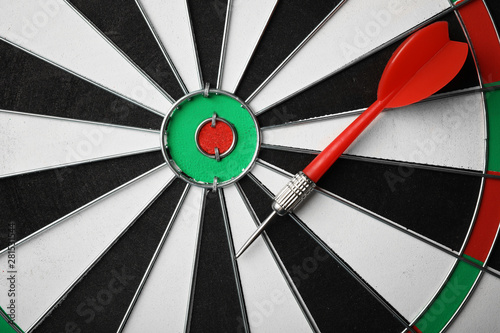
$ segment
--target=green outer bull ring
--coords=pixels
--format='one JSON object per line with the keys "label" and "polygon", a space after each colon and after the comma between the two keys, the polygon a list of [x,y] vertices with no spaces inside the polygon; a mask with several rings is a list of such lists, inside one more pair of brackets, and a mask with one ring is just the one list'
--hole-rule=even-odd
{"label": "green outer bull ring", "polygon": [[[204,90],[196,91],[184,96],[174,104],[166,115],[163,121],[160,134],[162,153],[168,165],[176,175],[189,183],[199,187],[216,189],[218,187],[224,187],[234,183],[244,177],[254,165],[261,146],[261,132],[256,118],[252,110],[239,98],[227,92],[211,88],[208,92]],[[212,117],[214,111],[219,119],[223,119],[235,129],[238,139],[234,148],[223,160],[217,161],[213,158],[203,154],[199,151],[195,138],[196,131],[201,123]]]}

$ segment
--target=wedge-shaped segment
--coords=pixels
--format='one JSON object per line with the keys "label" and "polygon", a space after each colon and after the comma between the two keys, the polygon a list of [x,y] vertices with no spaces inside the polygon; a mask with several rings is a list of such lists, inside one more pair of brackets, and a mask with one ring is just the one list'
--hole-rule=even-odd
{"label": "wedge-shaped segment", "polygon": [[[276,332],[280,331],[287,332],[310,332],[311,328],[308,322],[277,264],[275,259],[261,236],[248,251],[248,253],[237,261],[250,328],[252,332]],[[224,189],[230,226],[235,248],[239,249],[255,228],[255,224],[236,188],[232,186]]]}
{"label": "wedge-shaped segment", "polygon": [[135,128],[61,118],[44,116],[0,110],[0,154],[2,158],[0,165],[0,178],[24,173],[73,165],[116,157],[130,155],[160,149],[159,136],[158,132]]}
{"label": "wedge-shaped segment", "polygon": [[[368,127],[353,143],[346,151],[345,154],[408,162],[435,165],[481,171],[484,166],[485,145],[484,112],[481,93],[472,93],[429,101],[401,108],[384,111],[375,122]],[[291,123],[280,127],[271,127],[263,129],[263,144],[279,146],[285,148],[294,148],[320,151],[325,147],[355,119],[359,112],[349,112],[344,114],[333,115],[302,122]]]}

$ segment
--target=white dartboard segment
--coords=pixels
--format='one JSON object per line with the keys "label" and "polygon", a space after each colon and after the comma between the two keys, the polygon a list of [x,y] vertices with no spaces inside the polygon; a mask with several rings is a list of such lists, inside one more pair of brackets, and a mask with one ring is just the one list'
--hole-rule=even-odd
{"label": "white dartboard segment", "polygon": [[279,0],[255,0],[251,1],[243,0],[233,0],[230,12],[230,18],[228,30],[226,51],[223,69],[222,82],[221,89],[232,93],[236,90],[237,86],[264,31],[278,1]]}
{"label": "white dartboard segment", "polygon": [[[95,261],[134,221],[151,202],[156,198],[159,193],[175,176],[167,166],[163,165],[150,173],[75,215],[63,221],[16,248],[16,256],[19,260],[17,272],[17,288],[16,303],[20,305],[16,313],[16,323],[26,331],[68,290]],[[8,290],[6,275],[7,253],[3,253],[0,257],[2,275],[0,285],[1,290]],[[7,309],[7,294],[1,293],[0,298],[0,305],[3,309]],[[119,271],[117,275],[128,274]]]}
{"label": "white dartboard segment", "polygon": [[375,1],[349,0],[342,6],[338,10],[314,36],[304,46],[290,61],[260,92],[253,96],[250,105],[257,114],[293,94],[368,54],[379,47],[450,7],[450,2],[446,0],[379,0]]}
{"label": "white dartboard segment", "polygon": [[101,87],[159,114],[164,114],[169,110],[171,103],[158,87],[154,84],[116,48],[69,4],[65,1],[48,1],[18,0],[16,1],[1,1],[0,6],[0,38],[45,60],[85,79]]}
{"label": "white dartboard segment", "polygon": [[[450,326],[447,332],[452,333],[488,332],[497,332],[500,327],[500,317],[498,313],[500,308],[500,279],[490,274],[483,274],[472,294]],[[453,298],[453,295],[448,296]]]}
{"label": "white dartboard segment", "polygon": [[[345,154],[391,160],[458,168],[481,171],[484,167],[485,159],[485,140],[484,111],[481,93],[469,93],[461,95],[428,101],[397,109],[386,110],[362,133],[346,151]],[[354,112],[311,119],[301,122],[288,123],[283,126],[263,128],[263,144],[293,148],[321,151],[351,123],[363,109],[358,112]]]}
{"label": "white dartboard segment", "polygon": [[[307,320],[270,251],[261,236],[237,262],[244,298],[248,318],[251,332],[311,332],[312,330]],[[240,249],[246,240],[256,228],[254,221],[237,190],[235,185],[224,189],[229,222],[233,239],[235,250]]]}
{"label": "white dartboard segment", "polygon": [[202,208],[202,201],[203,189],[192,186],[189,191],[175,220],[152,270],[124,328],[123,332],[128,333],[142,332],[145,328],[152,332],[184,332],[190,297],[196,251],[196,247],[198,243]]}
{"label": "white dartboard segment", "polygon": [[186,0],[171,0],[167,1],[145,0],[136,0],[147,20],[153,29],[158,41],[163,50],[167,52],[187,88],[190,92],[202,89],[202,84],[194,39],[192,29],[191,22]]}
{"label": "white dartboard segment", "polygon": [[[421,241],[383,223],[370,216],[317,192],[313,192],[308,200],[295,211],[296,215],[335,252],[387,301],[410,322],[416,318],[421,311],[439,290],[446,279],[455,262],[455,258]],[[257,164],[251,172],[270,190],[275,194],[288,182],[288,178]]]}
{"label": "white dartboard segment", "polygon": [[156,131],[62,118],[0,110],[0,157],[0,178],[24,173],[95,161],[160,149],[159,133]]}

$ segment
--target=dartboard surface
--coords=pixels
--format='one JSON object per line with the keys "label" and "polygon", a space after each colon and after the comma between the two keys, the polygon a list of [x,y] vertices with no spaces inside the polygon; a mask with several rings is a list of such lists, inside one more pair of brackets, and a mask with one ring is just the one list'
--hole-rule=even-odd
{"label": "dartboard surface", "polygon": [[[0,0],[0,333],[8,332],[315,332],[498,332],[500,328],[500,245],[495,244],[500,221],[500,46],[496,25],[500,23],[500,5],[495,0],[331,0],[325,1],[303,0],[166,0]],[[439,20],[447,22],[451,39],[469,45],[468,57],[458,75],[439,92],[413,105],[386,110],[363,132],[319,182],[309,198],[291,214],[277,218],[238,260],[234,254],[271,212],[272,197],[377,98],[378,82],[392,53],[410,34]]]}

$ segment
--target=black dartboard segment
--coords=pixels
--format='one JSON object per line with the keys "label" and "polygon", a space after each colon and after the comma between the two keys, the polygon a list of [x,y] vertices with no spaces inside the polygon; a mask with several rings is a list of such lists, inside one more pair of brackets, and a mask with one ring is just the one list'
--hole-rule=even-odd
{"label": "black dartboard segment", "polygon": [[[15,221],[17,226],[17,239],[21,239],[106,193],[163,163],[163,159],[160,152],[154,152],[119,158],[97,162],[27,174],[8,178],[0,179],[0,206],[0,220],[5,221]],[[0,247],[4,248],[7,244],[7,223],[0,225],[1,230]]]}
{"label": "black dartboard segment", "polygon": [[231,260],[230,250],[218,193],[207,192],[202,223],[203,227],[201,237],[201,244],[199,248],[197,275],[192,303],[190,332],[236,332],[242,324],[243,316],[238,300],[239,298]]}
{"label": "black dartboard segment", "polygon": [[206,84],[208,82],[212,88],[216,85],[217,81],[219,65],[227,6],[227,0],[216,0],[212,1],[194,0],[187,1],[191,17],[194,34],[202,73],[203,80]]}
{"label": "black dartboard segment", "polygon": [[237,91],[237,95],[244,99],[248,98],[257,88],[286,58],[309,34],[341,1],[339,0],[331,0],[318,2],[313,0],[302,1],[293,0],[278,3],[264,34],[258,46],[245,74],[242,79]]}
{"label": "black dartboard segment", "polygon": [[44,115],[100,122],[145,128],[158,129],[161,125],[161,117],[121,98],[65,71],[0,40],[0,86],[1,90],[0,107],[2,109]]}
{"label": "black dartboard segment", "polygon": [[[328,254],[288,215],[277,219],[266,231],[295,285],[300,293],[320,330],[324,332],[362,332],[371,328],[375,331],[394,332],[400,332],[405,328],[384,308],[352,277]],[[269,215],[272,199],[251,179],[246,176],[240,183],[253,208],[261,221]],[[370,318],[370,324],[366,325],[363,318]],[[340,318],[334,314],[344,312],[344,315]],[[352,309],[347,314],[343,311],[347,308]]]}
{"label": "black dartboard segment", "polygon": [[68,313],[61,308],[57,308],[37,330],[37,332],[61,332],[74,331],[102,333],[116,332],[130,303],[172,215],[186,185],[182,180],[175,180],[150,207],[118,241],[82,280],[63,302],[75,311]]}
{"label": "black dartboard segment", "polygon": [[485,3],[494,22],[497,24],[500,22],[500,5],[497,1],[491,0],[484,0],[484,4]]}
{"label": "black dartboard segment", "polygon": [[497,239],[496,245],[491,253],[488,262],[488,266],[500,272],[500,244]]}
{"label": "black dartboard segment", "polygon": [[115,44],[136,64],[143,70],[173,98],[176,100],[184,95],[174,75],[141,13],[135,1],[131,0],[107,1],[102,1],[94,0],[90,1],[82,0],[72,0],[71,3]]}

